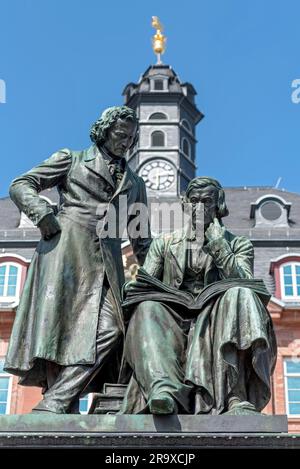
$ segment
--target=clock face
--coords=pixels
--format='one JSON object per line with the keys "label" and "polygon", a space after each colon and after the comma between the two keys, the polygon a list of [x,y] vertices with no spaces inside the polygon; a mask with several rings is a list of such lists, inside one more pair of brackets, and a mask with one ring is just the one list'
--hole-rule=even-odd
{"label": "clock face", "polygon": [[165,190],[169,188],[173,184],[175,180],[175,171],[172,165],[163,159],[158,159],[150,161],[144,164],[140,170],[140,175],[144,180],[147,188],[154,190]]}

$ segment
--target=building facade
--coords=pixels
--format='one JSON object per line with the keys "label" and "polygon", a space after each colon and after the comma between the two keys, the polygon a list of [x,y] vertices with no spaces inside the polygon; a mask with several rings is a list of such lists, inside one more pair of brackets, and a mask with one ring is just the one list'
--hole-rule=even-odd
{"label": "building facade", "polygon": [[[230,214],[224,220],[226,227],[235,234],[250,237],[255,249],[255,277],[263,278],[272,296],[268,308],[273,320],[278,344],[278,359],[272,383],[272,398],[264,412],[271,414],[288,414],[290,432],[300,432],[300,194],[292,193],[270,187],[234,187],[225,189],[226,199]],[[136,109],[140,120],[139,140],[128,156],[129,165],[144,178],[147,187],[153,235],[163,230],[159,221],[161,203],[171,204],[178,201],[188,183],[196,174],[196,147],[195,128],[203,116],[195,104],[196,91],[190,83],[182,83],[170,66],[156,65],[148,68],[138,83],[131,83],[126,86],[123,94],[127,105]],[[41,389],[18,386],[16,377],[12,377],[2,370],[17,307],[31,259],[41,234],[7,197],[0,200],[0,414],[28,413],[41,397]],[[136,263],[129,243],[125,240],[123,246],[123,257],[126,276],[130,278]],[[56,189],[51,189],[41,193],[57,211],[59,202]],[[89,401],[87,397],[81,401],[81,412],[87,411]]]}

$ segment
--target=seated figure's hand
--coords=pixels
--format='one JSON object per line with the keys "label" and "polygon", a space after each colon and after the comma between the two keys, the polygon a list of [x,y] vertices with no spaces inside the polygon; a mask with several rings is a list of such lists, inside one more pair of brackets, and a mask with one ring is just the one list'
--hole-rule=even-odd
{"label": "seated figure's hand", "polygon": [[205,233],[205,235],[208,241],[210,242],[223,237],[224,235],[225,229],[222,225],[221,227],[219,220],[216,218],[213,219],[215,220],[211,223],[210,224]]}
{"label": "seated figure's hand", "polygon": [[61,231],[61,228],[59,223],[54,213],[49,213],[39,222],[38,226],[40,230],[42,237],[45,241],[50,239],[59,232]]}

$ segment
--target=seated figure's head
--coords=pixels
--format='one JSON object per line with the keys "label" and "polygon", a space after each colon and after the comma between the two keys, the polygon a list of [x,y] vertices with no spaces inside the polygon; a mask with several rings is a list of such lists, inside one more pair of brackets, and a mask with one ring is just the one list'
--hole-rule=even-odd
{"label": "seated figure's head", "polygon": [[185,196],[185,201],[190,203],[196,207],[198,203],[203,203],[204,207],[204,222],[206,225],[212,222],[214,218],[218,218],[219,220],[229,214],[229,212],[225,202],[225,193],[220,183],[216,180],[210,177],[195,177],[188,185]]}
{"label": "seated figure's head", "polygon": [[111,155],[119,157],[124,156],[128,149],[132,147],[136,143],[138,136],[138,121],[136,113],[134,110],[126,106],[117,106],[106,109],[101,116],[91,127],[90,136],[91,140],[99,147],[103,146]]}

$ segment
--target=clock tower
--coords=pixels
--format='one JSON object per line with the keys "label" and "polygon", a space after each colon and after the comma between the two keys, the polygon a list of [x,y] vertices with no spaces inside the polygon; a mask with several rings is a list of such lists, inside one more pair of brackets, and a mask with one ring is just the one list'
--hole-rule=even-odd
{"label": "clock tower", "polygon": [[203,114],[198,110],[195,101],[196,92],[191,83],[182,83],[171,66],[162,64],[161,55],[165,48],[165,37],[162,32],[162,26],[157,17],[152,17],[152,26],[156,28],[156,33],[153,37],[153,49],[157,56],[157,64],[149,67],[141,77],[138,83],[128,83],[123,92],[126,105],[136,110],[140,122],[139,137],[137,144],[131,151],[128,156],[129,165],[144,179],[147,189],[148,197],[173,199],[178,197],[186,188],[189,181],[195,177],[196,167],[196,147],[195,128],[198,122],[203,118]]}
{"label": "clock tower", "polygon": [[196,148],[195,127],[204,115],[197,108],[195,102],[196,91],[190,83],[182,83],[176,74],[170,66],[161,64],[156,64],[147,69],[137,84],[131,83],[126,86],[123,93],[125,97],[125,104],[136,110],[140,121],[139,139],[136,145],[131,151],[128,158],[129,166],[144,178],[149,198],[155,196],[172,198],[178,197],[186,188],[189,181],[195,176],[196,166],[195,162],[196,156]]}

